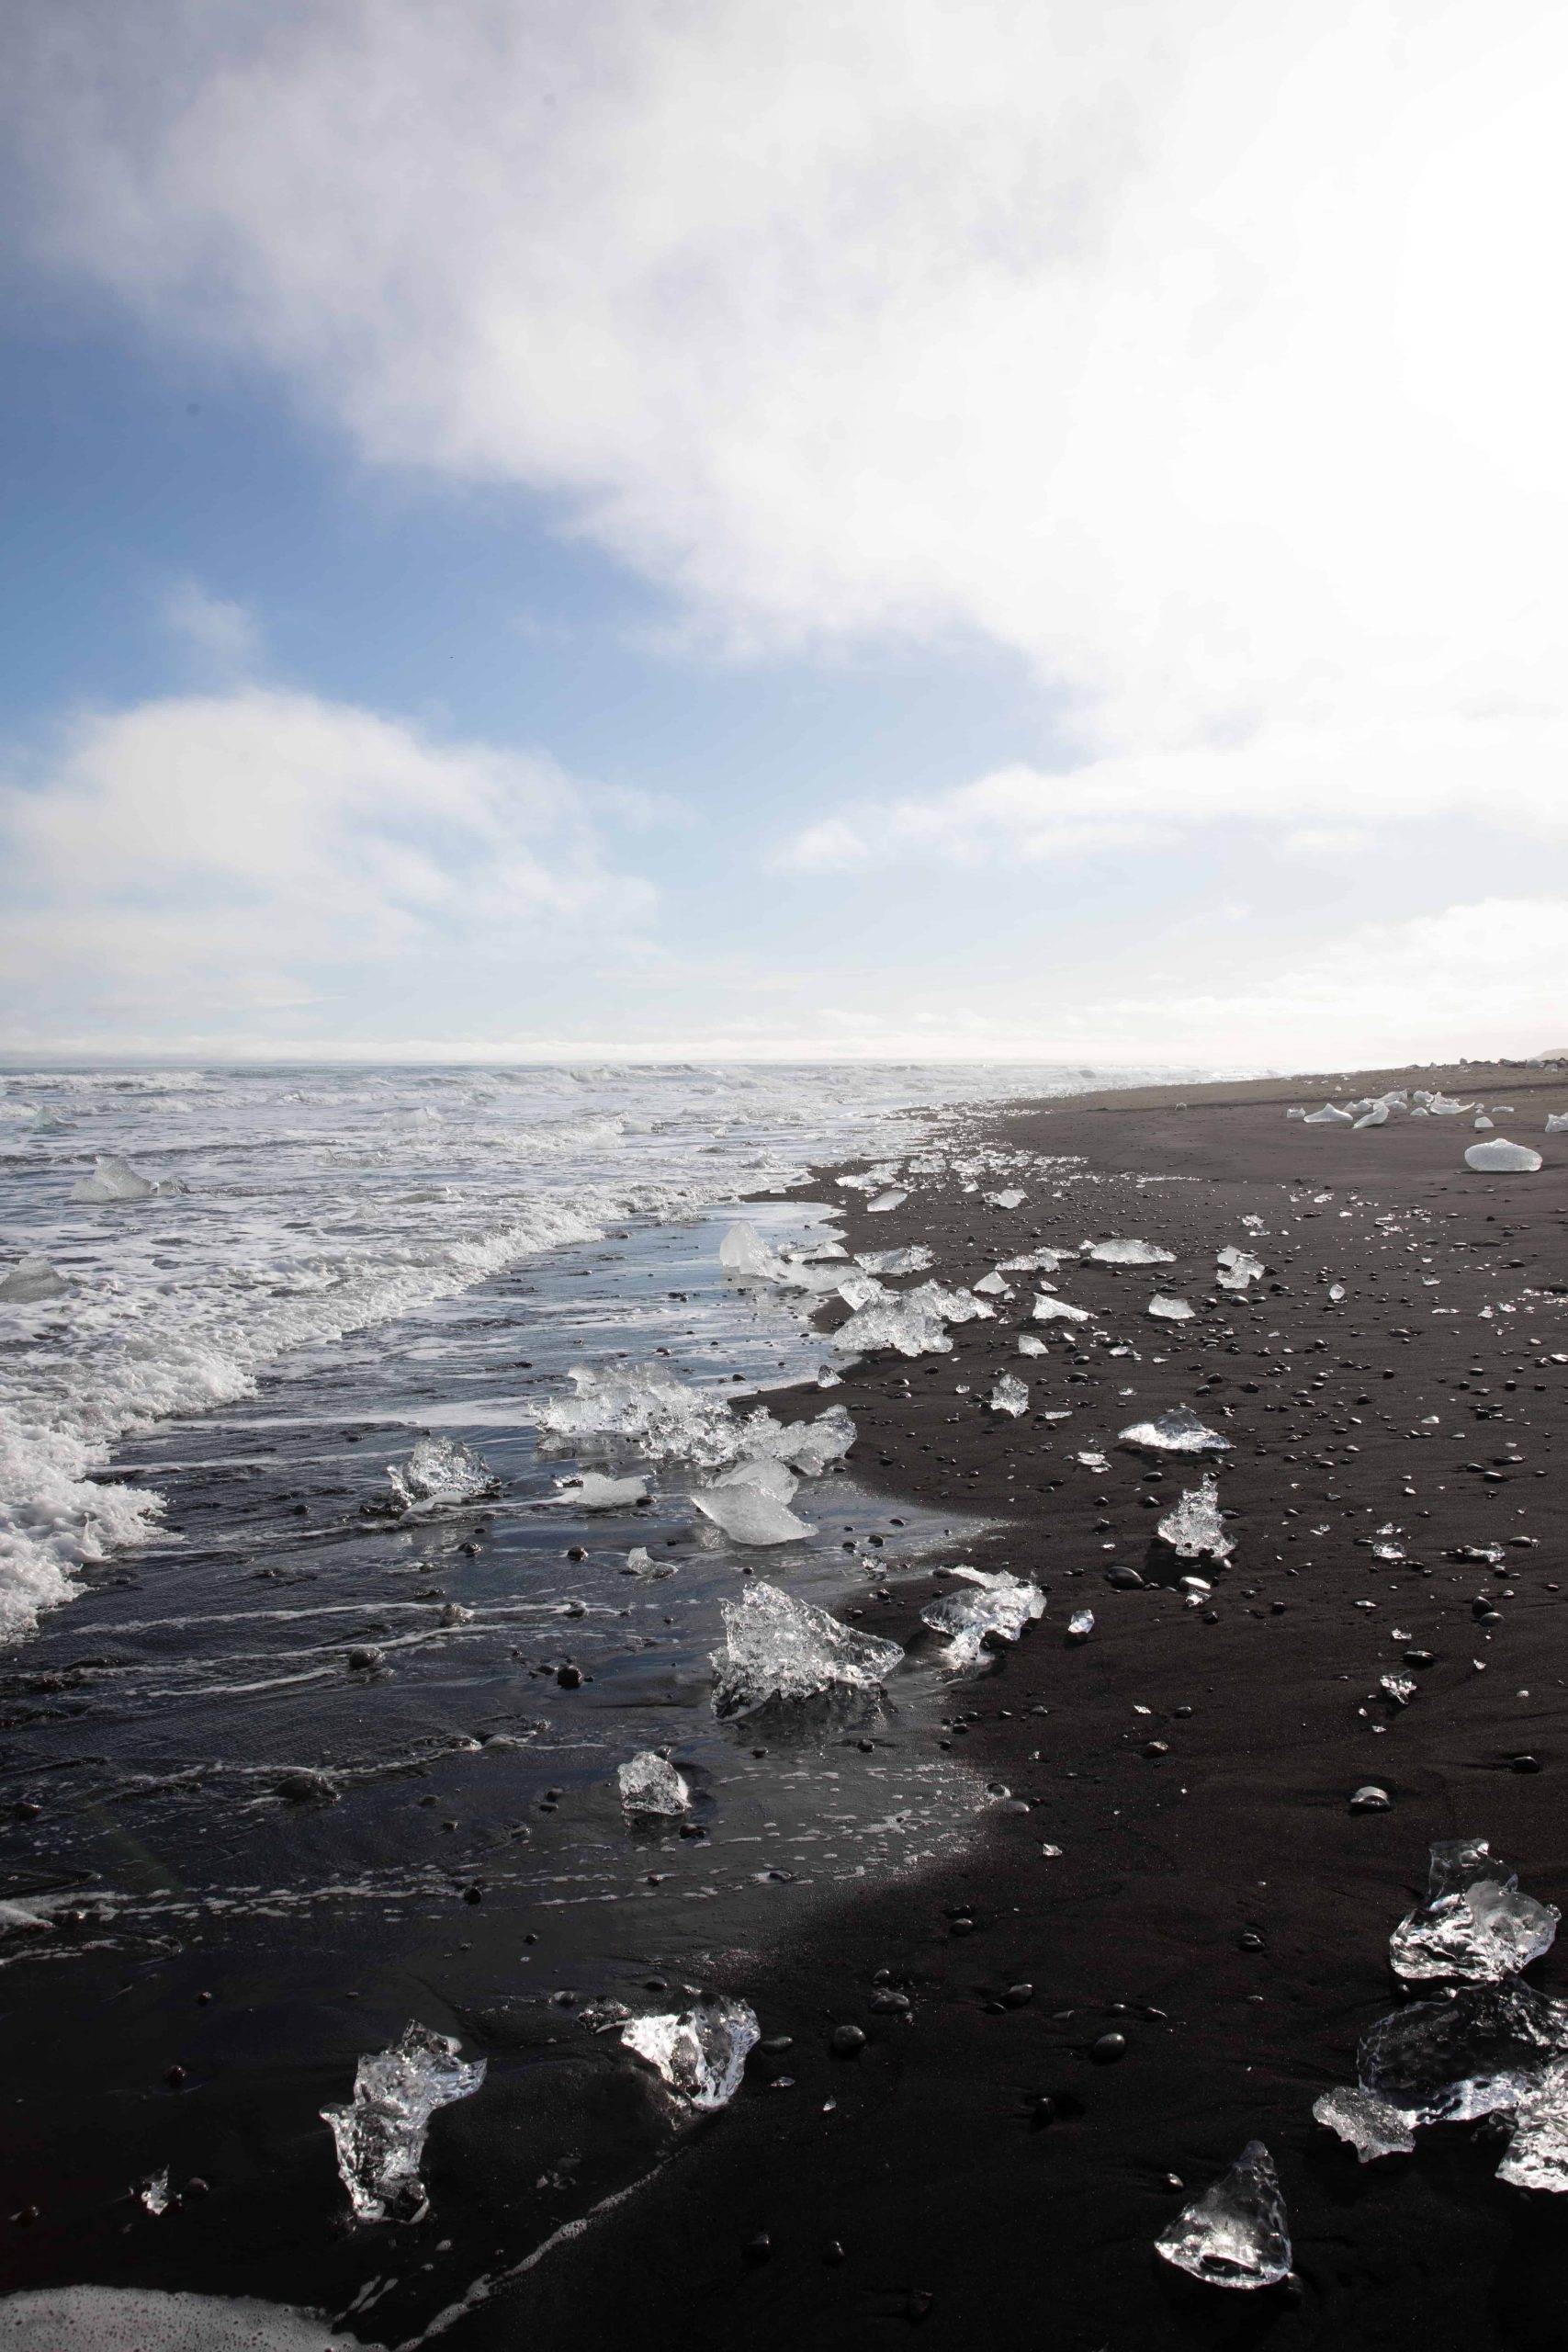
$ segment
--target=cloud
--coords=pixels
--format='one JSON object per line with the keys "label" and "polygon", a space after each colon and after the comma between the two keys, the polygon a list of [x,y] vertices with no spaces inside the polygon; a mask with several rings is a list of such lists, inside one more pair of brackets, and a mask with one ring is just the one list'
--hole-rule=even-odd
{"label": "cloud", "polygon": [[0,967],[27,992],[29,1037],[83,1021],[118,1027],[127,1017],[185,1030],[357,991],[368,1035],[378,1033],[378,994],[392,981],[415,988],[423,970],[516,974],[535,959],[647,921],[653,900],[647,883],[604,866],[577,788],[551,762],[470,742],[437,742],[405,721],[300,693],[253,686],[224,694],[166,698],[76,721],[51,763],[0,791],[0,842],[15,910],[0,928]]}
{"label": "cloud", "polygon": [[241,675],[256,668],[264,650],[262,632],[251,613],[241,604],[216,596],[192,578],[175,582],[164,598],[162,607],[164,625],[202,664],[223,676]]}

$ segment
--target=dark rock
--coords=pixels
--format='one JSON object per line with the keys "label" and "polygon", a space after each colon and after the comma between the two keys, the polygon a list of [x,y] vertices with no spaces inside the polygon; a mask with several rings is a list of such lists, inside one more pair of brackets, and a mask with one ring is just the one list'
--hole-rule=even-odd
{"label": "dark rock", "polygon": [[1090,2044],[1089,2054],[1096,2064],[1110,2064],[1118,2063],[1127,2054],[1128,2043],[1125,2035],[1113,2031],[1100,2035]]}

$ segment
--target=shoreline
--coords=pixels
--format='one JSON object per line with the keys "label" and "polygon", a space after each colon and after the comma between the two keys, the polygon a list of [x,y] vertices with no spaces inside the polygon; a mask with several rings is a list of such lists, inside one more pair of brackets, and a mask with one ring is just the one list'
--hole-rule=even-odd
{"label": "shoreline", "polygon": [[[1422,1888],[1432,1838],[1488,1835],[1542,1900],[1568,1899],[1557,1777],[1568,1767],[1559,1645],[1563,1515],[1550,1467],[1567,1420],[1568,1300],[1559,1293],[1568,1152],[1532,1177],[1471,1173],[1468,1117],[1304,1130],[1284,1110],[1313,1094],[1296,1079],[1143,1090],[976,1113],[973,1130],[993,1152],[1033,1151],[1069,1162],[1008,1214],[942,1182],[879,1215],[847,1194],[840,1214],[851,1250],[926,1241],[941,1282],[969,1285],[1009,1254],[1060,1248],[1059,1294],[1089,1308],[1095,1339],[1026,1360],[1016,1350],[1027,1277],[999,1319],[954,1329],[950,1355],[864,1358],[835,1390],[861,1429],[852,1471],[863,1487],[1002,1521],[974,1556],[1049,1587],[1046,1618],[986,1672],[957,1681],[942,1738],[1030,1806],[992,1815],[974,1852],[810,1927],[753,1992],[768,2034],[790,2033],[788,2096],[750,2092],[614,2223],[615,2236],[560,2249],[472,2340],[502,2344],[517,2323],[649,2344],[857,2345],[877,2320],[923,2323],[957,2343],[1040,2325],[1070,2346],[1250,2344],[1553,2345],[1568,2267],[1568,2213],[1494,2179],[1502,2142],[1483,2125],[1427,2130],[1414,2154],[1365,2166],[1310,2114],[1317,2093],[1353,2079],[1356,2036],[1391,2004],[1386,1936]],[[1296,2298],[1200,2288],[1152,2256],[1153,2238],[1256,2135],[1273,2150],[1295,2232]],[[1106,1566],[1146,1567],[1154,1512],[1198,1477],[1117,1445],[1120,1426],[1185,1403],[1233,1440],[1219,1482],[1238,1548],[1204,1609],[1156,1583],[1118,1590]],[[1568,1090],[1553,1068],[1458,1065],[1356,1075],[1362,1093],[1414,1082],[1518,1105],[1496,1130],[1532,1143]],[[866,1629],[908,1641],[938,1582],[912,1573],[861,1611]],[[1149,1272],[1078,1267],[1078,1242],[1120,1232],[1172,1248],[1176,1263]],[[1253,1246],[1269,1270],[1245,1295],[1213,1290],[1213,1251]],[[1378,1678],[1414,1646],[1434,1653],[1411,1705],[1380,1699]],[[1012,1422],[977,1405],[1004,1369],[1029,1380],[1031,1414]],[[1163,1328],[1145,1314],[1153,1286],[1191,1296],[1194,1321]],[[869,2041],[852,2064],[829,2054],[833,2022],[858,2022]],[[1499,1574],[1452,1553],[1522,1534]],[[1390,1790],[1388,1812],[1352,1815],[1349,1793],[1370,1779]],[[1067,1606],[1095,1610],[1091,1639],[1064,1645]],[[1126,2039],[1120,2063],[1097,2065],[1088,2051],[1106,2030]],[[1376,1561],[1370,1541],[1393,1523],[1407,1558]],[[1529,1972],[1546,1991],[1566,1989],[1555,1951]],[[787,1195],[836,1198],[830,1168]],[[810,1387],[766,1397],[775,1410],[819,1404]]]}

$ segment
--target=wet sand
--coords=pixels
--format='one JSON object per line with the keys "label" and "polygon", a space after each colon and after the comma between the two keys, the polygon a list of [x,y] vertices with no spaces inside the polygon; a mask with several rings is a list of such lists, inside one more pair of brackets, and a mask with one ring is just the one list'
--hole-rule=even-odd
{"label": "wet sand", "polygon": [[[1534,1144],[1568,1090],[1551,1072],[1476,1067],[1101,1095],[986,1119],[998,1146],[1063,1158],[1011,1213],[941,1184],[879,1216],[844,1193],[851,1249],[930,1243],[941,1280],[967,1283],[1032,1246],[1065,1249],[1059,1291],[1091,1310],[1090,1339],[1026,1361],[1016,1347],[1030,1277],[997,1319],[956,1329],[949,1356],[867,1359],[840,1391],[860,1426],[856,1482],[1003,1521],[971,1557],[1036,1576],[1050,1593],[1047,1617],[987,1671],[954,1682],[947,1724],[897,1733],[960,1752],[1029,1809],[997,1808],[967,1858],[827,1913],[741,1983],[769,2038],[740,2095],[626,2200],[461,2324],[463,2342],[840,2347],[922,2330],[933,2342],[1119,2346],[1562,2346],[1568,2335],[1568,2201],[1495,2182],[1501,2140],[1487,2124],[1428,2130],[1413,2154],[1364,2166],[1310,2116],[1319,2091],[1353,2078],[1357,2035],[1393,2000],[1386,1936],[1423,1886],[1430,1839],[1488,1835],[1537,1896],[1568,1904],[1568,1622],[1559,1450],[1568,1394],[1568,1137],[1535,1177],[1466,1172],[1470,1118],[1401,1120],[1361,1134],[1286,1122],[1285,1106],[1416,1082],[1517,1107],[1496,1129]],[[1255,2136],[1273,2152],[1291,2213],[1298,2288],[1247,2294],[1199,2287],[1152,2256],[1157,2231]],[[1150,1554],[1155,1514],[1197,1476],[1117,1445],[1120,1427],[1183,1403],[1232,1440],[1220,1483],[1237,1548],[1207,1608],[1189,1609],[1168,1583],[1118,1590],[1108,1566],[1169,1575]],[[867,1629],[907,1639],[940,1582],[920,1571],[857,1603]],[[1079,1241],[1119,1233],[1164,1244],[1178,1262],[1150,1271],[1077,1266]],[[1245,1296],[1214,1288],[1214,1250],[1252,1247],[1268,1270]],[[1004,1370],[1029,1380],[1031,1412],[1013,1421],[979,1404]],[[1377,1692],[1412,1648],[1434,1654],[1403,1711]],[[1190,1298],[1195,1320],[1164,1328],[1145,1312],[1156,1288]],[[1529,1972],[1546,1991],[1568,1993],[1562,1947]],[[1369,1780],[1389,1790],[1388,1812],[1352,1814],[1349,1794]],[[829,2050],[841,2022],[868,2036],[853,2059]],[[1371,1542],[1392,1524],[1408,1558],[1376,1560]],[[1088,1606],[1097,1630],[1069,1646],[1066,1617]],[[1126,2039],[1116,2064],[1089,2054],[1108,2030]],[[1498,1542],[1500,1569],[1452,1555]]]}

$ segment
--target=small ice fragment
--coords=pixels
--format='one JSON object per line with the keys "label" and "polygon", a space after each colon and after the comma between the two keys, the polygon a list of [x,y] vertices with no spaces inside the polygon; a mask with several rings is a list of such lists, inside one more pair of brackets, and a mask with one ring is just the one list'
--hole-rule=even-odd
{"label": "small ice fragment", "polygon": [[1140,1266],[1175,1262],[1175,1252],[1139,1238],[1111,1238],[1089,1245],[1087,1253],[1088,1261],[1098,1264]]}
{"label": "small ice fragment", "polygon": [[866,1203],[867,1213],[884,1213],[897,1209],[908,1196],[907,1191],[892,1186]]}
{"label": "small ice fragment", "polygon": [[1331,1103],[1326,1103],[1318,1111],[1306,1115],[1304,1124],[1333,1125],[1355,1125],[1348,1112],[1339,1109]]}
{"label": "small ice fragment", "polygon": [[1561,1132],[1568,1132],[1568,1113],[1559,1114],[1548,1114],[1545,1124],[1544,1133],[1551,1134]]}
{"label": "small ice fragment", "polygon": [[999,1377],[992,1390],[989,1402],[993,1410],[1016,1418],[1027,1411],[1029,1401],[1028,1385],[1011,1374],[1004,1374]]}
{"label": "small ice fragment", "polygon": [[1096,1473],[1107,1472],[1110,1467],[1108,1457],[1099,1451],[1086,1450],[1078,1453],[1076,1459],[1080,1466]]}
{"label": "small ice fragment", "polygon": [[1041,1321],[1059,1320],[1080,1323],[1090,1319],[1089,1310],[1078,1307],[1059,1297],[1041,1295],[1036,1296],[1032,1309],[1032,1318]]}
{"label": "small ice fragment", "polygon": [[691,1791],[681,1774],[666,1758],[649,1749],[618,1765],[617,1775],[622,1805],[629,1815],[678,1816],[689,1807]]}
{"label": "small ice fragment", "polygon": [[820,1390],[826,1390],[837,1385],[842,1385],[840,1374],[829,1364],[823,1364],[818,1367],[816,1378],[816,1385]]}
{"label": "small ice fragment", "polygon": [[1272,2159],[1263,2143],[1248,2142],[1236,2164],[1201,2197],[1190,2203],[1155,2242],[1159,2256],[1198,2278],[1228,2288],[1254,2290],[1274,2284],[1289,2275],[1292,2259],[1285,2209]]}
{"label": "small ice fragment", "polygon": [[388,1466],[387,1475],[397,1501],[406,1509],[423,1503],[452,1504],[490,1498],[499,1493],[499,1482],[479,1456],[462,1442],[428,1437],[418,1440],[405,1464]]}
{"label": "small ice fragment", "polygon": [[31,1304],[63,1294],[72,1286],[46,1259],[39,1255],[30,1255],[23,1258],[0,1279],[0,1301],[15,1304]]}
{"label": "small ice fragment", "polygon": [[1024,1333],[1018,1339],[1018,1351],[1029,1357],[1036,1357],[1048,1354],[1049,1351],[1047,1343],[1035,1335]]}
{"label": "small ice fragment", "polygon": [[1380,1689],[1399,1709],[1406,1706],[1415,1695],[1418,1687],[1414,1678],[1393,1674],[1386,1674],[1380,1678]]}
{"label": "small ice fragment", "polygon": [[1232,1450],[1230,1440],[1208,1429],[1189,1407],[1179,1406],[1155,1418],[1130,1425],[1119,1432],[1119,1442],[1136,1450],[1157,1453],[1199,1453],[1205,1452]]}
{"label": "small ice fragment", "polygon": [[1023,1204],[1026,1195],[1021,1190],[1011,1189],[1005,1191],[983,1195],[987,1204],[1002,1210],[1013,1210]]}
{"label": "small ice fragment", "polygon": [[1537,2081],[1523,2093],[1515,2106],[1513,2135],[1495,2177],[1516,2186],[1561,2193],[1568,2192],[1568,2064],[1559,2061],[1548,2066]]}
{"label": "small ice fragment", "polygon": [[1033,1580],[1019,1578],[1005,1571],[992,1573],[958,1564],[952,1572],[974,1589],[946,1593],[921,1611],[921,1623],[950,1638],[952,1662],[968,1665],[977,1661],[988,1634],[1010,1644],[1018,1641],[1026,1624],[1039,1618],[1044,1611],[1045,1599]]}
{"label": "small ice fragment", "polygon": [[1001,1262],[998,1271],[1004,1273],[1019,1272],[1032,1272],[1052,1273],[1057,1271],[1061,1262],[1061,1253],[1051,1250],[1039,1250]]}
{"label": "small ice fragment", "polygon": [[934,1261],[932,1250],[927,1245],[912,1244],[899,1249],[858,1253],[854,1261],[865,1272],[880,1275],[897,1275],[929,1270]]}
{"label": "small ice fragment", "polygon": [[358,2060],[352,2103],[320,2111],[334,2135],[339,2170],[357,2219],[412,2218],[424,2205],[425,2194],[418,2173],[431,2117],[439,2107],[473,2095],[485,2080],[486,2060],[462,2061],[459,2042],[412,2021],[392,2049]]}
{"label": "small ice fragment", "polygon": [[1349,1801],[1349,1809],[1359,1812],[1382,1811],[1390,1809],[1391,1800],[1386,1791],[1376,1784],[1363,1784],[1354,1792]]}
{"label": "small ice fragment", "polygon": [[166,2211],[171,2201],[169,2167],[165,2166],[163,2171],[150,2177],[141,2185],[138,2193],[141,2202],[149,2212],[155,2216],[161,2216]]}
{"label": "small ice fragment", "polygon": [[740,1280],[772,1281],[780,1279],[786,1271],[774,1252],[765,1244],[754,1225],[741,1219],[728,1228],[720,1242],[719,1261],[726,1272]]}
{"label": "small ice fragment", "polygon": [[1355,2150],[1361,2165],[1393,2153],[1412,2153],[1416,2142],[1410,2113],[1362,2088],[1338,2087],[1320,2096],[1314,2103],[1313,2115]]}
{"label": "small ice fragment", "polygon": [[1151,1298],[1146,1311],[1151,1317],[1174,1321],[1185,1321],[1193,1317],[1194,1310],[1188,1301],[1179,1296],[1157,1294]]}
{"label": "small ice fragment", "polygon": [[1353,1126],[1357,1129],[1381,1125],[1387,1123],[1390,1115],[1389,1106],[1382,1102],[1377,1102],[1353,1121]]}
{"label": "small ice fragment", "polygon": [[[1390,1957],[1395,1973],[1404,1980],[1451,1979],[1478,1983],[1497,1982],[1515,1974],[1551,1948],[1562,1916],[1556,1907],[1518,1893],[1517,1873],[1492,1854],[1484,1838],[1438,1841],[1431,1846],[1427,1905],[1408,1914],[1390,1937]],[[1383,1678],[1383,1688],[1398,1678]]]}
{"label": "small ice fragment", "polygon": [[1208,1558],[1223,1562],[1235,1550],[1235,1542],[1224,1533],[1219,1507],[1217,1482],[1210,1473],[1197,1488],[1185,1491],[1176,1506],[1157,1521],[1157,1534],[1180,1558]]}
{"label": "small ice fragment", "polygon": [[1411,2112],[1416,2121],[1470,2120],[1518,2105],[1550,2063],[1568,2057],[1568,2007],[1516,1980],[1463,1985],[1450,1996],[1404,2006],[1375,2022],[1360,2038],[1358,2065],[1359,2084]]}
{"label": "small ice fragment", "polygon": [[826,1611],[760,1580],[748,1587],[739,1601],[721,1601],[727,1638],[725,1650],[712,1656],[716,1677],[712,1707],[720,1718],[743,1714],[771,1700],[801,1701],[837,1686],[875,1691],[903,1661],[899,1644],[844,1627]]}
{"label": "small ice fragment", "polygon": [[702,1995],[684,2012],[650,2015],[632,2020],[622,2029],[622,2044],[652,2065],[668,2086],[692,2108],[714,2111],[728,2103],[740,2085],[747,2055],[760,2038],[760,2024],[750,2006],[719,1994]]}
{"label": "small ice fragment", "polygon": [[1464,1161],[1467,1167],[1478,1171],[1538,1172],[1542,1165],[1542,1156],[1532,1148],[1499,1138],[1472,1146],[1464,1152]]}
{"label": "small ice fragment", "polygon": [[1472,1123],[1473,1129],[1478,1132],[1490,1131],[1495,1130],[1495,1123],[1490,1117],[1483,1115],[1478,1115]]}
{"label": "small ice fragment", "polygon": [[848,1352],[863,1353],[869,1350],[890,1347],[910,1357],[928,1352],[951,1352],[953,1344],[944,1325],[992,1317],[993,1309],[970,1294],[950,1291],[934,1282],[927,1282],[911,1291],[874,1301],[855,1313],[832,1334],[832,1345]]}
{"label": "small ice fragment", "polygon": [[1231,1244],[1216,1252],[1219,1287],[1245,1292],[1253,1280],[1260,1278],[1266,1271],[1263,1261],[1251,1253]]}
{"label": "small ice fragment", "polygon": [[589,1471],[576,1480],[565,1482],[555,1495],[547,1498],[551,1503],[575,1506],[588,1511],[609,1510],[629,1507],[648,1498],[648,1479],[641,1476],[616,1477]]}
{"label": "small ice fragment", "polygon": [[1095,1629],[1095,1616],[1091,1610],[1082,1610],[1074,1613],[1069,1619],[1066,1630],[1068,1637],[1075,1641],[1086,1641]]}
{"label": "small ice fragment", "polygon": [[998,1272],[992,1272],[977,1281],[973,1287],[978,1293],[995,1296],[1010,1297],[1012,1294],[1011,1288]]}
{"label": "small ice fragment", "polygon": [[1329,1286],[1327,1295],[1330,1303],[1337,1304],[1342,1302],[1347,1295],[1346,1286],[1340,1283],[1335,1283]]}
{"label": "small ice fragment", "polygon": [[776,1457],[743,1461],[705,1488],[692,1492],[694,1505],[734,1541],[747,1545],[769,1545],[808,1538],[816,1530],[787,1508],[799,1482]]}
{"label": "small ice fragment", "polygon": [[73,1188],[72,1198],[77,1202],[96,1204],[145,1199],[156,1193],[157,1185],[135,1170],[127,1159],[118,1155],[97,1156],[93,1172],[79,1179]]}

